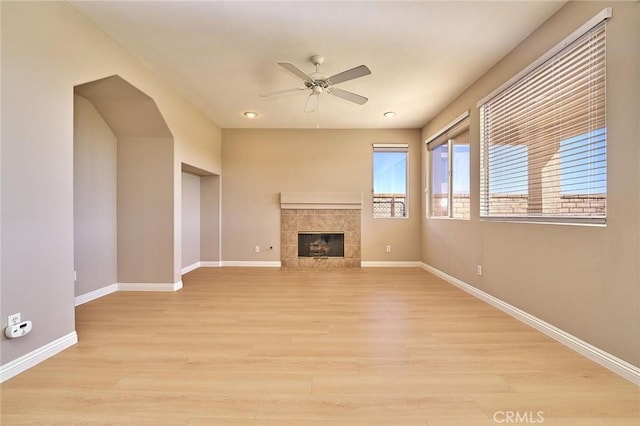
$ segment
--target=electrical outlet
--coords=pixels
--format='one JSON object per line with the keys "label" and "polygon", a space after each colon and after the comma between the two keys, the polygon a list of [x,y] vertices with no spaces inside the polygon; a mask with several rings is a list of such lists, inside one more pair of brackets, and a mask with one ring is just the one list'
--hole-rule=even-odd
{"label": "electrical outlet", "polygon": [[21,314],[19,313],[15,313],[17,314],[9,315],[8,318],[8,326],[12,326],[17,324],[21,322]]}
{"label": "electrical outlet", "polygon": [[482,277],[483,273],[482,265],[477,265],[477,275]]}
{"label": "electrical outlet", "polygon": [[386,248],[386,252],[389,253],[391,252],[391,245],[387,245]]}
{"label": "electrical outlet", "polygon": [[260,252],[260,247],[261,246],[257,245],[255,247],[255,252],[258,253]]}

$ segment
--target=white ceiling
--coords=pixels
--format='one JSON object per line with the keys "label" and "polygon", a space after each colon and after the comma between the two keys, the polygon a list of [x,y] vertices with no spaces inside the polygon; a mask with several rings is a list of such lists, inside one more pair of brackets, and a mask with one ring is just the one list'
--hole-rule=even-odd
{"label": "white ceiling", "polygon": [[[73,6],[175,88],[222,128],[420,128],[565,3],[558,1],[385,2],[317,1],[310,2],[258,1],[71,1]],[[315,71],[308,58],[315,54],[323,55],[326,59],[319,69],[329,76],[365,63],[371,70],[371,75],[343,83],[336,87],[368,97],[370,101],[361,106],[327,94],[321,95],[319,111],[304,113],[308,92],[297,92],[263,99],[257,94],[302,86],[301,80],[278,66],[277,62],[292,62],[307,73]],[[242,116],[245,111],[257,111],[258,118],[250,120]],[[385,111],[395,111],[398,115],[389,119],[382,116]]]}

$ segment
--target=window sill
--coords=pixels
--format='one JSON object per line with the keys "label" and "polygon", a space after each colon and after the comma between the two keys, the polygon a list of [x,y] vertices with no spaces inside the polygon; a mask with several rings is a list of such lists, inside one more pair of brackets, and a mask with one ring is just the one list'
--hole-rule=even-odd
{"label": "window sill", "polygon": [[467,222],[470,221],[470,218],[456,218],[452,217],[434,216],[428,216],[427,219],[440,220],[446,220],[459,221],[463,221]]}
{"label": "window sill", "polygon": [[582,219],[568,218],[563,220],[553,219],[549,219],[519,218],[491,217],[481,217],[479,221],[484,222],[509,223],[536,224],[534,225],[550,225],[573,226],[584,226],[589,227],[604,228],[607,226],[606,219]]}

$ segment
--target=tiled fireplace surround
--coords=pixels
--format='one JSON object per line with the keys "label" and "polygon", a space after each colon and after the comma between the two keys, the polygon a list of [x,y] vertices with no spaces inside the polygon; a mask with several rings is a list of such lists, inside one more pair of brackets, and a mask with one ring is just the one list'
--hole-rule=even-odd
{"label": "tiled fireplace surround", "polygon": [[[361,266],[361,225],[362,193],[339,193],[317,192],[310,193],[294,192],[284,192],[280,194],[281,200],[281,264],[283,268],[330,269]],[[344,232],[344,258],[298,258],[298,232]]]}

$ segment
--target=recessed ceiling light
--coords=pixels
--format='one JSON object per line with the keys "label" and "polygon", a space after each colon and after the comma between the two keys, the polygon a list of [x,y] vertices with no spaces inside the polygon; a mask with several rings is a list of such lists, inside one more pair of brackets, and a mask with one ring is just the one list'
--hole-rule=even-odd
{"label": "recessed ceiling light", "polygon": [[244,116],[251,119],[255,118],[259,115],[255,112],[253,112],[249,111],[244,113]]}
{"label": "recessed ceiling light", "polygon": [[383,113],[384,117],[390,118],[395,116],[396,114],[396,113],[392,111],[388,111],[388,112]]}

